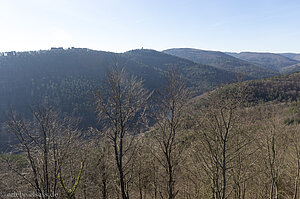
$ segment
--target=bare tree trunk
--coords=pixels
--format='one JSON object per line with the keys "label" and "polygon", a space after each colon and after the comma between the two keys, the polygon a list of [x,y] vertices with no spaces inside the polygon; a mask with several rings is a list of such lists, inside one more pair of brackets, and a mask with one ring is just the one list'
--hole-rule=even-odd
{"label": "bare tree trunk", "polygon": [[226,146],[227,142],[228,129],[227,131],[226,129],[226,131],[223,142],[223,149],[222,154],[223,158],[222,167],[222,179],[223,177],[222,197],[220,198],[225,199],[226,195],[227,181],[226,176],[227,168],[226,164],[227,158],[226,154],[227,150]]}
{"label": "bare tree trunk", "polygon": [[169,199],[175,199],[178,192],[176,189],[176,172],[182,159],[182,154],[185,147],[185,143],[181,140],[183,136],[179,134],[183,131],[181,129],[184,124],[186,114],[185,110],[189,96],[189,93],[185,87],[177,71],[173,70],[169,70],[165,75],[165,77],[167,84],[161,91],[157,91],[158,96],[157,99],[157,112],[154,117],[156,120],[156,124],[154,128],[155,132],[154,139],[158,149],[155,153],[158,153],[158,155],[154,155],[165,172],[166,184],[166,189],[165,193],[160,193],[162,198],[164,194]]}
{"label": "bare tree trunk", "polygon": [[135,149],[134,139],[136,134],[143,125],[145,112],[146,102],[151,95],[147,90],[143,88],[143,81],[137,81],[135,77],[129,77],[122,68],[120,72],[117,63],[114,69],[106,74],[106,81],[102,86],[99,92],[95,94],[97,105],[98,118],[102,121],[104,131],[108,133],[113,145],[116,165],[118,172],[120,192],[122,199],[129,199],[129,182],[131,179],[127,177],[129,171],[125,169],[132,161],[132,157],[134,157]]}
{"label": "bare tree trunk", "polygon": [[106,166],[103,166],[102,169],[103,173],[102,174],[102,199],[107,199],[107,179],[106,172],[106,168],[103,168]]}
{"label": "bare tree trunk", "polygon": [[78,131],[73,127],[74,121],[67,118],[60,118],[53,108],[40,105],[38,105],[31,109],[33,119],[30,122],[21,117],[18,119],[17,115],[13,113],[11,115],[11,120],[7,122],[7,128],[9,132],[14,133],[20,142],[21,150],[26,154],[31,170],[32,174],[28,177],[18,172],[21,177],[33,187],[38,195],[42,198],[47,199],[51,197],[56,199],[58,178],[58,171],[62,165],[58,166],[58,162],[63,160],[67,153],[70,153],[70,139],[76,140]]}

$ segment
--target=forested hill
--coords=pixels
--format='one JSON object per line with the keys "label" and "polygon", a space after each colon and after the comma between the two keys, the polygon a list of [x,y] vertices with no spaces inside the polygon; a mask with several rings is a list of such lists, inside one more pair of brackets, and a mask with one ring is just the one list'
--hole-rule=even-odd
{"label": "forested hill", "polygon": [[294,60],[300,61],[300,54],[296,53],[280,53],[280,55],[287,57]]}
{"label": "forested hill", "polygon": [[274,71],[274,70],[263,67],[257,65],[237,58],[229,55],[225,53],[217,51],[210,51],[197,49],[187,48],[174,48],[172,49],[168,49],[163,51],[163,52],[176,56],[183,58],[188,59],[197,63],[207,64],[213,66],[230,71],[242,73],[242,74],[256,78],[261,78],[273,76],[278,75],[278,72]]}
{"label": "forested hill", "polygon": [[230,93],[238,91],[243,91],[248,103],[255,104],[266,102],[283,102],[296,101],[300,99],[300,72],[296,72],[291,74],[273,77],[265,79],[253,80],[237,83],[230,84],[220,88],[214,91],[217,95],[230,95]]}
{"label": "forested hill", "polygon": [[300,61],[289,58],[289,57],[278,54],[272,53],[266,53],[248,52],[240,52],[242,53],[231,54],[233,55],[237,58],[253,63],[257,64],[276,71],[281,72],[281,70],[285,67],[286,67],[299,63],[299,62]]}
{"label": "forested hill", "polygon": [[128,73],[143,79],[147,88],[152,89],[159,87],[163,82],[162,73],[170,67],[178,67],[181,71],[188,85],[195,88],[200,93],[212,89],[221,84],[235,81],[237,74],[218,69],[210,66],[198,64],[193,62],[163,53],[152,50],[134,50],[123,54],[74,48],[65,50],[58,48],[52,50],[28,52],[8,53],[0,55],[0,106],[2,110],[11,105],[16,108],[23,108],[27,105],[39,100],[55,100],[56,105],[62,103],[70,108],[74,109],[72,103],[79,102],[81,97],[87,97],[85,92],[91,91],[103,81],[104,73],[117,63],[120,68],[124,67]]}
{"label": "forested hill", "polygon": [[[216,86],[221,85],[227,82],[232,82],[236,81],[239,75],[238,73],[231,72],[221,69],[207,65],[196,63],[186,59],[181,58],[164,53],[153,50],[141,49],[143,50],[135,50],[129,51],[123,54],[127,58],[138,63],[145,65],[158,70],[165,71],[172,67],[178,68],[185,81],[188,87],[192,87],[196,90],[198,94],[216,87]],[[244,75],[244,79],[252,79],[249,77]]]}
{"label": "forested hill", "polygon": [[104,74],[109,70],[117,63],[120,68],[124,67],[128,73],[143,79],[145,87],[151,90],[159,87],[164,83],[163,72],[172,67],[178,67],[181,72],[186,83],[189,87],[193,87],[197,94],[210,90],[224,83],[234,82],[237,78],[237,74],[206,65],[197,64],[193,62],[163,53],[152,50],[136,50],[123,53],[117,53],[98,51],[88,49],[76,48],[65,49],[59,48],[54,48],[49,50],[26,52],[16,52],[2,53],[0,57],[0,123],[5,120],[5,113],[11,108],[22,114],[28,115],[28,107],[36,103],[45,103],[54,104],[59,111],[82,118],[82,126],[90,126],[96,124],[96,118],[94,114],[92,95],[93,91],[101,84],[104,78]]}
{"label": "forested hill", "polygon": [[[76,114],[82,114],[86,107],[92,91],[100,84],[103,79],[105,72],[117,62],[120,66],[125,67],[128,72],[143,78],[147,86],[152,88],[159,85],[158,79],[160,75],[160,71],[133,62],[116,53],[88,50],[90,49],[70,49],[66,50],[60,49],[53,49],[48,51],[25,52],[10,54],[0,57],[0,107],[3,113],[8,107],[12,107],[20,112],[24,112],[30,105],[37,102],[41,103],[46,102],[57,105],[59,110],[66,112],[72,112]],[[152,74],[153,78],[147,78],[144,74]]]}

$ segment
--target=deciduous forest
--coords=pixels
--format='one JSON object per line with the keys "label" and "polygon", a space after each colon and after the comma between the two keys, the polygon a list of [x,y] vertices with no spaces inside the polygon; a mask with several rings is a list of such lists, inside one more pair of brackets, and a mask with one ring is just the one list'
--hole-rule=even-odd
{"label": "deciduous forest", "polygon": [[49,104],[35,104],[29,107],[30,117],[25,117],[12,109],[3,128],[17,139],[12,152],[1,154],[0,190],[4,193],[19,194],[34,194],[39,198],[120,198],[155,199],[164,198],[173,199],[177,198],[184,199],[207,198],[219,199],[232,198],[236,199],[249,198],[299,198],[300,168],[300,134],[299,73],[261,80],[254,80],[221,86],[214,90],[195,97],[192,89],[187,86],[178,68],[170,68],[164,72],[162,77],[164,84],[158,89],[151,90],[144,87],[144,81],[116,65],[105,73],[104,81],[93,93],[94,109],[97,125],[86,128],[79,128],[80,119],[63,114]]}

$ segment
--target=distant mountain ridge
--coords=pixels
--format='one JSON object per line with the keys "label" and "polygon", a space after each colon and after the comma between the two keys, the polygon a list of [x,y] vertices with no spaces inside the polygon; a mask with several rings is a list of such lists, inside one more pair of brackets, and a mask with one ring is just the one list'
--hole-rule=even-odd
{"label": "distant mountain ridge", "polygon": [[[222,52],[206,51],[196,51],[198,60],[193,61],[190,57],[182,58],[179,56],[173,55],[169,52],[161,52],[149,49],[141,49],[133,50],[123,53],[117,53],[102,51],[98,51],[85,48],[71,48],[67,49],[59,48],[53,48],[50,50],[45,50],[25,52],[12,52],[0,53],[0,146],[5,146],[7,143],[7,135],[1,133],[2,129],[1,124],[6,119],[5,114],[12,108],[26,117],[30,116],[28,107],[36,103],[47,103],[54,106],[61,112],[81,119],[81,128],[97,125],[93,100],[93,93],[103,82],[106,72],[117,63],[120,68],[124,67],[127,72],[144,80],[144,86],[150,90],[160,88],[165,84],[163,76],[164,72],[173,67],[177,67],[188,88],[194,91],[194,96],[214,89],[220,86],[243,80],[248,80],[277,75],[279,73],[274,71],[228,55]],[[287,71],[293,71],[299,69],[298,65],[294,65],[286,68]]]}
{"label": "distant mountain ridge", "polygon": [[274,70],[278,72],[281,72],[282,68],[293,65],[299,63],[299,61],[292,59],[286,56],[280,55],[282,54],[268,53],[248,52],[243,52],[239,53],[228,53],[231,55],[239,59],[247,61],[264,67],[270,69]]}
{"label": "distant mountain ridge", "polygon": [[278,53],[281,55],[289,58],[295,60],[300,61],[300,54],[294,53]]}
{"label": "distant mountain ridge", "polygon": [[[236,81],[239,74],[216,68],[209,65],[196,63],[187,59],[180,58],[176,56],[171,55],[153,50],[147,49],[141,50],[132,50],[124,53],[123,55],[133,61],[138,63],[142,63],[150,67],[156,68],[162,70],[166,70],[172,67],[178,67],[182,75],[186,80],[187,86],[198,87],[205,87],[203,88],[220,85],[226,82],[232,82]],[[245,75],[244,79],[252,79]]]}
{"label": "distant mountain ridge", "polygon": [[191,61],[152,50],[135,50],[123,53],[116,53],[79,48],[65,49],[55,48],[57,49],[28,52],[18,52],[2,54],[0,57],[0,110],[1,108],[0,120],[2,116],[2,112],[11,106],[18,110],[22,110],[29,105],[38,101],[47,101],[59,105],[61,110],[68,112],[75,112],[80,113],[88,101],[92,91],[103,82],[105,72],[111,68],[116,62],[120,67],[124,67],[128,73],[143,79],[147,88],[151,89],[158,88],[164,84],[163,72],[172,67],[179,67],[188,85],[196,90],[200,93],[214,88],[219,85],[236,81],[238,74],[215,68],[211,66],[198,64]]}
{"label": "distant mountain ridge", "polygon": [[243,60],[237,58],[222,52],[218,51],[210,51],[197,49],[187,48],[174,48],[173,49],[169,49],[162,51],[164,52],[176,56],[183,58],[188,59],[197,63],[205,64],[229,71],[241,73],[245,75],[251,76],[253,78],[261,78],[273,76],[279,73],[273,70],[265,68]]}
{"label": "distant mountain ridge", "polygon": [[177,67],[188,87],[193,89],[195,95],[211,90],[221,85],[237,81],[239,74],[216,68],[212,66],[194,63],[194,62],[164,53],[153,50],[142,49],[129,51],[124,53],[117,53],[101,51],[97,51],[83,48],[74,48],[68,49],[54,48],[50,50],[46,50],[26,52],[18,52],[2,53],[0,57],[0,145],[5,147],[7,139],[7,135],[1,133],[1,123],[5,121],[5,115],[12,108],[26,117],[29,117],[29,106],[38,103],[46,103],[52,105],[61,112],[81,119],[80,127],[84,128],[97,125],[95,109],[93,102],[93,93],[103,82],[106,72],[117,63],[120,68],[124,67],[128,73],[144,80],[144,86],[150,90],[160,88],[165,84],[163,76],[164,72],[173,67]]}

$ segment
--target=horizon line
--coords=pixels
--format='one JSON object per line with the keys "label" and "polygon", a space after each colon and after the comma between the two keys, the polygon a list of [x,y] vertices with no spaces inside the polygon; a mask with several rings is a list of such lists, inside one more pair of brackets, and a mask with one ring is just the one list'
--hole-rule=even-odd
{"label": "horizon line", "polygon": [[154,50],[160,52],[171,49],[192,49],[199,50],[216,52],[231,53],[243,53],[247,52],[256,53],[265,53],[280,54],[289,53],[296,54],[300,54],[300,52],[287,51],[283,52],[265,51],[254,51],[248,50],[236,51],[226,50],[226,51],[210,49],[203,49],[195,47],[174,47],[168,48],[161,50],[150,48],[145,48],[143,47],[139,48],[135,48],[123,51],[116,51],[106,50],[96,49],[85,47],[73,47],[75,46],[69,47],[57,46],[53,46],[49,48],[30,50],[31,49],[23,50],[14,50],[4,51],[0,51],[0,54],[7,53],[15,52],[17,53],[28,52],[47,51],[63,49],[61,50],[79,49],[86,49],[95,51],[99,51],[115,53],[124,53],[133,50]]}

